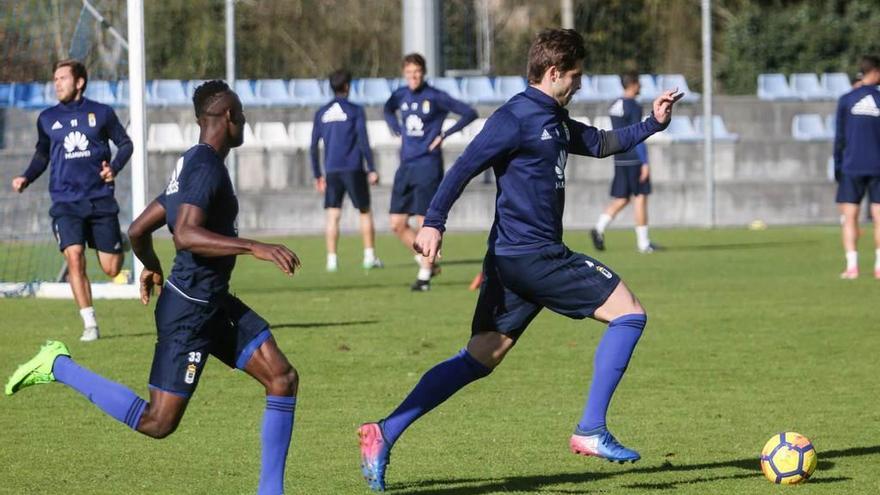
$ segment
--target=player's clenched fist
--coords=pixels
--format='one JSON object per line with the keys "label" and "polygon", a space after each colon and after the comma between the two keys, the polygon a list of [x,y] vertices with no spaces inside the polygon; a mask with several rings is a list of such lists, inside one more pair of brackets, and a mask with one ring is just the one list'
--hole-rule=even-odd
{"label": "player's clenched fist", "polygon": [[20,177],[15,177],[12,181],[12,188],[15,192],[20,193],[24,191],[29,184],[27,178],[22,176],[18,176]]}
{"label": "player's clenched fist", "polygon": [[257,242],[251,248],[253,256],[258,259],[275,263],[281,271],[288,275],[293,275],[296,269],[300,268],[301,263],[297,255],[285,246],[278,244],[268,244]]}

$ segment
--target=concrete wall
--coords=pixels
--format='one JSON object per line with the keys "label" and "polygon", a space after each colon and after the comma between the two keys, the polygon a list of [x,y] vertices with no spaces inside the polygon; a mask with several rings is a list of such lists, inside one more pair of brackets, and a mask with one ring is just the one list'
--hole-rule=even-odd
{"label": "concrete wall", "polygon": [[[798,113],[832,113],[835,103],[766,103],[751,97],[720,97],[715,105],[731,131],[741,134],[738,143],[715,143],[716,208],[718,225],[744,225],[756,219],[775,224],[832,223],[837,221],[833,183],[827,179],[827,165],[831,152],[831,142],[795,142],[790,136],[791,118]],[[313,190],[307,154],[305,150],[249,148],[238,149],[238,191],[241,204],[239,225],[242,232],[312,233],[323,230],[322,196]],[[699,226],[705,223],[706,211],[701,144],[648,142],[654,189],[650,205],[651,224],[659,226]],[[46,175],[22,196],[10,193],[8,182],[26,168],[33,149],[35,113],[6,109],[4,139],[7,148],[0,150],[0,215],[3,219],[0,238],[8,238],[12,232],[38,234],[48,232]],[[608,199],[609,182],[613,171],[612,159],[601,160],[572,156],[568,157],[565,224],[569,228],[590,228]],[[448,225],[452,229],[487,229],[492,223],[495,189],[490,176],[475,179],[455,206]],[[376,147],[374,151],[382,183],[372,191],[378,229],[386,231],[391,180],[398,164],[396,147]],[[149,152],[149,198],[158,194],[163,188],[178,157],[178,151]],[[310,120],[311,109],[248,109],[247,114],[250,122]],[[190,122],[189,109],[159,109],[150,111],[151,122]],[[129,175],[123,172],[118,181],[117,193],[125,220],[130,218]],[[604,104],[571,108],[572,115],[585,115],[591,118],[605,113]],[[448,145],[443,154],[448,168],[461,153],[463,146]],[[356,213],[344,207],[343,228],[350,231],[357,228]],[[682,105],[679,112],[695,116],[700,110],[699,106]],[[631,213],[625,212],[615,226],[631,225]],[[369,108],[368,118],[381,118],[377,108]],[[492,108],[479,108],[482,117],[491,113]]]}

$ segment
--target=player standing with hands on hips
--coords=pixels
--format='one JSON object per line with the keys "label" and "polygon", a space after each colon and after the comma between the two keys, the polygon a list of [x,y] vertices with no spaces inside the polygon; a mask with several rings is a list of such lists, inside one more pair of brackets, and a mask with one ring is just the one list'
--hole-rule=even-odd
{"label": "player standing with hands on hips", "polygon": [[473,381],[488,376],[512,348],[535,316],[545,307],[574,319],[591,318],[609,325],[595,353],[594,375],[585,409],[569,441],[573,452],[620,462],[639,460],[639,453],[620,444],[606,427],[606,411],[648,319],[639,301],[617,275],[599,261],[569,249],[562,242],[565,171],[568,153],[602,157],[628,150],[668,125],[673,104],[683,95],[668,91],[653,102],[653,114],[643,122],[608,132],[573,121],[564,108],[580,87],[585,50],[583,37],[571,29],[551,29],[538,34],[529,51],[528,70],[529,87],[498,108],[445,177],[431,203],[423,225],[414,242],[414,248],[432,262],[439,254],[448,212],[468,182],[484,170],[493,167],[497,186],[495,220],[491,228],[483,268],[484,278],[472,321],[470,340],[462,351],[426,372],[404,401],[382,421],[362,425],[359,430],[362,473],[371,489],[384,491],[386,470],[393,445],[408,426]]}
{"label": "player standing with hands on hips", "polygon": [[[21,193],[51,165],[49,188],[52,204],[49,212],[52,219],[53,231],[68,268],[67,277],[84,324],[81,341],[95,341],[100,335],[92,301],[91,285],[86,272],[85,248],[87,244],[96,249],[101,270],[110,277],[118,276],[123,262],[123,242],[118,219],[119,208],[114,196],[114,180],[132,155],[133,145],[112,108],[83,97],[88,81],[86,67],[77,60],[61,60],[54,65],[54,85],[59,104],[41,112],[37,120],[38,139],[35,153],[26,171],[12,181],[12,190]],[[117,156],[111,161],[110,139],[117,145]]]}

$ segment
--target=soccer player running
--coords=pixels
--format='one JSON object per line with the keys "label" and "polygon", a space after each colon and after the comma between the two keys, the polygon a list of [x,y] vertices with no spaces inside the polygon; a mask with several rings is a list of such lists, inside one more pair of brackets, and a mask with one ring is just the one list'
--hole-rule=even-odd
{"label": "soccer player running", "polygon": [[[124,386],[85,369],[75,362],[63,342],[49,340],[34,358],[18,368],[6,384],[5,392],[8,396],[28,386],[56,381],[76,390],[109,415],[134,430],[156,439],[166,438],[177,428],[210,354],[230,367],[243,370],[263,385],[267,395],[262,427],[262,463],[258,495],[282,494],[285,464],[294,421],[298,376],[273,339],[267,322],[229,292],[229,281],[237,255],[249,254],[272,263],[289,276],[301,265],[296,255],[285,246],[267,244],[237,237],[235,223],[239,207],[224,161],[230,149],[242,145],[245,120],[240,100],[223,81],[210,81],[198,87],[192,97],[200,130],[199,142],[180,158],[165,192],[150,204],[128,229],[134,254],[145,264],[140,280],[141,301],[147,305],[154,289],[160,291],[155,311],[157,339],[149,381],[150,395],[149,404]],[[166,223],[171,231],[177,252],[171,273],[162,290],[164,275],[150,235]]]}
{"label": "soccer player running", "polygon": [[[648,229],[647,200],[651,191],[650,172],[646,144],[640,143],[633,149],[614,155],[614,176],[612,181],[610,194],[613,199],[599,217],[595,227],[590,233],[595,250],[605,251],[605,230],[617,215],[632,199],[634,207],[637,248],[640,253],[652,253],[657,247],[649,240]],[[624,95],[610,106],[609,111],[613,129],[618,129],[641,122],[642,110],[636,99],[640,92],[639,74],[633,70],[621,75],[624,88]]]}
{"label": "soccer player running", "polygon": [[[95,249],[102,271],[110,277],[118,276],[123,262],[123,242],[118,219],[119,208],[114,196],[114,179],[128,161],[133,151],[132,143],[111,107],[83,97],[88,81],[86,67],[77,60],[68,59],[57,62],[54,67],[54,87],[59,104],[40,112],[37,121],[38,139],[33,157],[26,171],[12,180],[12,189],[20,193],[37,180],[51,163],[49,190],[52,203],[49,211],[55,237],[67,264],[67,277],[85,326],[80,341],[96,341],[100,335],[92,299],[90,282],[86,273],[86,244]],[[111,160],[110,139],[117,147],[116,157]]]}
{"label": "soccer player running", "polygon": [[838,183],[836,199],[843,217],[842,232],[842,241],[845,252],[846,268],[839,276],[843,279],[857,279],[859,274],[857,244],[859,237],[858,219],[861,202],[867,192],[874,225],[875,257],[874,276],[880,281],[880,91],[876,88],[880,81],[880,56],[864,56],[860,62],[861,84],[839,99],[836,117],[836,130],[834,144],[835,177]]}
{"label": "soccer player running", "polygon": [[[351,73],[345,70],[338,70],[329,75],[329,83],[335,95],[334,99],[319,109],[315,114],[311,142],[310,154],[316,189],[325,194],[324,205],[326,212],[326,244],[327,252],[326,271],[333,272],[338,270],[337,250],[342,201],[347,192],[353,204],[360,212],[360,227],[364,246],[363,269],[383,268],[383,264],[375,254],[374,241],[375,235],[369,186],[378,184],[379,176],[376,171],[366,129],[365,112],[361,106],[351,103],[348,99],[351,82]],[[324,143],[324,166],[326,174],[322,174],[319,153],[319,144],[322,139]],[[367,173],[362,167],[366,161]]]}
{"label": "soccer player running", "polygon": [[[394,92],[384,106],[385,119],[394,134],[402,137],[400,157],[401,163],[395,175],[392,191],[390,210],[390,224],[393,231],[405,246],[412,248],[417,231],[421,227],[430,202],[443,178],[443,160],[441,147],[445,138],[462,129],[477,118],[477,112],[468,105],[425,83],[426,61],[422,55],[413,53],[403,57],[402,71],[406,84]],[[426,291],[430,289],[430,279],[440,271],[433,261],[417,255],[416,259],[420,266],[416,280],[410,288],[414,291]],[[441,126],[450,112],[461,116],[457,122],[444,131]],[[417,226],[415,231],[409,224],[410,216],[415,216]]]}
{"label": "soccer player running", "polygon": [[415,248],[431,261],[439,255],[447,214],[469,180],[490,167],[494,169],[497,187],[495,220],[490,232],[483,270],[485,276],[473,318],[470,339],[465,349],[426,372],[412,391],[392,413],[379,422],[363,424],[359,430],[362,472],[372,490],[385,490],[385,473],[392,447],[409,425],[471,382],[486,376],[497,366],[543,307],[575,319],[589,318],[610,323],[596,351],[593,381],[585,409],[569,442],[574,453],[601,457],[613,461],[636,461],[640,454],[621,445],[606,427],[606,410],[647,322],[646,313],[635,296],[612,270],[595,259],[570,251],[562,242],[562,218],[564,202],[566,161],[569,153],[602,157],[628,150],[668,124],[673,104],[680,96],[668,91],[653,102],[653,115],[643,122],[611,131],[601,131],[572,120],[564,108],[581,85],[584,39],[574,30],[552,29],[539,34],[530,47],[527,72],[530,86],[498,109],[447,174],[432,202],[423,226],[415,241]]}

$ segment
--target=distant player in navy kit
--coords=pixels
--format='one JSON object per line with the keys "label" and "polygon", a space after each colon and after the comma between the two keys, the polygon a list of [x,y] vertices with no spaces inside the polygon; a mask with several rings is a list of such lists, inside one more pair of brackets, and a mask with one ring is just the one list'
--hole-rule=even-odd
{"label": "distant player in navy kit", "polygon": [[140,280],[142,303],[147,304],[154,289],[159,291],[163,283],[163,272],[150,235],[167,223],[172,233],[177,252],[171,273],[154,309],[158,336],[149,380],[150,400],[146,402],[129,389],[77,365],[63,342],[49,341],[31,361],[19,367],[7,383],[5,391],[8,396],[27,386],[57,381],[81,393],[104,412],[138,432],[157,439],[165,438],[176,430],[210,354],[231,368],[242,369],[265,387],[267,399],[262,428],[262,463],[258,495],[277,495],[283,493],[284,471],[293,425],[299,377],[273,339],[267,322],[229,292],[229,281],[237,255],[249,254],[272,263],[289,276],[301,265],[296,255],[284,246],[267,244],[237,237],[235,224],[239,206],[223,161],[230,149],[242,145],[245,120],[240,100],[223,81],[210,81],[196,88],[193,99],[200,130],[199,144],[187,151],[179,161],[165,192],[149,204],[128,230],[134,253],[145,264]]}
{"label": "distant player in navy kit", "polygon": [[[649,239],[647,205],[648,196],[651,192],[650,172],[646,145],[640,142],[634,149],[614,155],[614,176],[612,181],[610,195],[614,198],[599,217],[596,226],[590,233],[595,248],[599,251],[605,251],[605,230],[621,210],[632,200],[634,205],[636,242],[638,251],[642,253],[652,253],[656,247]],[[618,99],[610,106],[609,111],[613,129],[619,129],[642,121],[642,110],[636,99],[640,91],[639,72],[632,71],[621,75],[624,88],[624,96]]]}
{"label": "distant player in navy kit", "polygon": [[[90,282],[86,273],[85,244],[96,249],[101,269],[110,277],[118,276],[123,262],[123,244],[118,218],[119,208],[114,197],[114,179],[128,161],[133,151],[132,143],[111,107],[83,97],[88,78],[85,66],[77,60],[63,60],[56,63],[54,69],[54,85],[59,104],[40,113],[37,122],[38,140],[35,153],[26,171],[11,182],[13,190],[20,193],[32,183],[51,165],[49,188],[52,204],[49,212],[53,222],[53,230],[68,267],[67,277],[84,324],[81,341],[93,341],[99,338],[99,330],[92,302]],[[110,139],[118,146],[117,154],[111,163]]]}
{"label": "distant player in navy kit", "polygon": [[[378,184],[379,176],[375,169],[372,153],[367,135],[365,113],[362,107],[348,101],[352,74],[345,70],[337,70],[330,75],[329,82],[335,96],[333,100],[322,107],[315,114],[311,141],[310,154],[316,189],[325,194],[324,205],[326,212],[326,243],[327,253],[326,270],[333,273],[338,269],[337,250],[342,203],[346,193],[360,213],[360,225],[364,248],[363,269],[382,268],[382,262],[375,255],[374,241],[375,235],[369,186]],[[319,143],[324,140],[324,175],[321,170]],[[366,162],[367,172],[363,167]]]}
{"label": "distant player in navy kit", "polygon": [[875,254],[874,277],[880,281],[880,91],[876,88],[880,81],[880,56],[864,56],[860,62],[861,84],[840,98],[836,115],[836,129],[834,145],[835,176],[838,182],[836,201],[844,218],[842,226],[842,239],[846,261],[846,268],[839,276],[843,279],[856,279],[859,275],[857,246],[859,235],[858,217],[861,202],[867,192],[874,226]]}
{"label": "distant player in navy kit", "polygon": [[471,382],[486,376],[497,366],[544,306],[573,319],[591,318],[610,324],[596,351],[593,381],[583,416],[570,439],[572,452],[621,462],[638,460],[640,454],[619,444],[606,427],[606,410],[647,322],[644,309],[620,278],[600,261],[572,251],[561,242],[567,154],[604,157],[630,149],[668,124],[673,104],[680,96],[668,91],[653,102],[653,115],[643,122],[611,131],[601,131],[572,120],[564,108],[581,85],[584,40],[576,31],[555,29],[540,33],[529,50],[528,71],[529,87],[498,109],[447,174],[432,201],[414,247],[431,261],[439,254],[448,213],[467,183],[481,172],[493,167],[497,182],[496,210],[483,267],[485,276],[472,321],[471,337],[465,349],[426,372],[404,401],[385,420],[360,426],[361,470],[371,489],[382,490],[391,448],[408,426]]}
{"label": "distant player in navy kit", "polygon": [[[443,177],[442,143],[447,136],[459,131],[478,117],[476,111],[466,104],[451,97],[446,93],[432,87],[425,82],[426,70],[426,60],[419,54],[412,53],[405,56],[402,63],[402,72],[407,84],[394,92],[384,106],[385,118],[393,133],[402,137],[401,152],[401,163],[395,175],[392,192],[390,211],[390,222],[392,230],[406,247],[411,247],[417,231],[421,226],[429,204]],[[417,256],[420,266],[416,281],[411,285],[414,291],[429,291],[431,277],[439,272],[434,262]],[[456,123],[444,131],[441,126],[450,112],[461,116]],[[415,216],[417,225],[416,231],[409,224],[410,216]]]}

